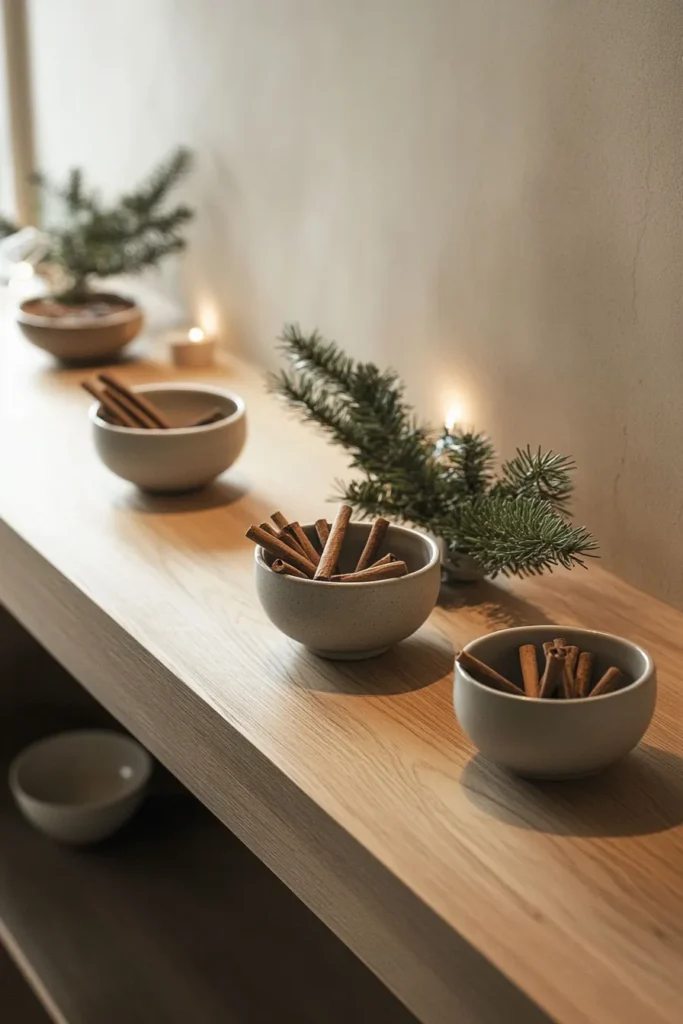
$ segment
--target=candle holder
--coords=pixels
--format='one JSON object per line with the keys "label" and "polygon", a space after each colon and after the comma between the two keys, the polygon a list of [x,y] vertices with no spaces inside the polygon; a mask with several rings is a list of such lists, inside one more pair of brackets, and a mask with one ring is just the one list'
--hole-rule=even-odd
{"label": "candle holder", "polygon": [[189,330],[177,332],[170,336],[169,343],[171,362],[178,367],[206,368],[213,365],[215,359],[216,339],[206,335],[202,328],[193,325]]}

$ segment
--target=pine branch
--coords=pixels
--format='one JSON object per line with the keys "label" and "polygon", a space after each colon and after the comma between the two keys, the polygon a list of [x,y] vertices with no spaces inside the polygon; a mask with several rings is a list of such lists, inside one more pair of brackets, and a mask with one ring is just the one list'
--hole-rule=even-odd
{"label": "pine branch", "polygon": [[558,564],[568,568],[585,565],[584,559],[597,549],[597,543],[583,527],[574,527],[547,502],[536,498],[519,497],[512,499],[499,496],[483,497],[466,504],[460,509],[457,536],[457,548],[473,556],[487,574],[522,575],[540,574]]}
{"label": "pine branch", "polygon": [[9,218],[0,213],[0,238],[4,238],[17,232],[20,230],[19,226]]}
{"label": "pine branch", "polygon": [[516,456],[504,463],[501,469],[501,478],[494,488],[494,494],[507,497],[535,497],[548,502],[557,510],[566,512],[573,489],[570,473],[576,468],[573,459],[551,452],[542,452],[540,448],[534,453],[528,445],[525,449],[517,449]]}
{"label": "pine branch", "polygon": [[135,191],[124,195],[121,200],[121,205],[140,216],[149,216],[160,205],[170,192],[190,170],[192,163],[192,155],[189,149],[180,147],[169,156],[166,161],[153,170],[148,179]]}
{"label": "pine branch", "polygon": [[496,452],[490,440],[485,434],[457,429],[445,430],[436,446],[438,457],[445,468],[453,474],[453,483],[464,494],[475,496],[485,493],[491,484]]}

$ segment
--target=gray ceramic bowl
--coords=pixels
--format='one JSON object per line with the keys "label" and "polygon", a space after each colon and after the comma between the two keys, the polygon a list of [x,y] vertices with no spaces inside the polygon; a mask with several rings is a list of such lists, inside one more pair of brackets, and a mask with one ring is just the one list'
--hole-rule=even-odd
{"label": "gray ceramic bowl", "polygon": [[559,636],[596,655],[596,678],[612,665],[622,669],[633,682],[622,689],[602,696],[568,700],[533,699],[502,693],[477,682],[456,663],[454,686],[454,706],[461,727],[485,758],[522,776],[543,779],[562,779],[594,774],[628,754],[640,741],[651,721],[656,699],[656,672],[651,658],[644,650],[627,640],[609,634],[567,626],[550,625],[507,629],[479,638],[466,646],[465,650],[519,683],[518,647],[531,642],[541,649],[542,643]]}
{"label": "gray ceramic bowl", "polygon": [[152,769],[152,759],[142,746],[130,737],[117,732],[102,730],[65,732],[36,742],[20,753],[11,764],[9,775],[10,789],[21,812],[33,826],[55,839],[69,844],[84,844],[96,842],[113,833],[130,818],[142,800]]}
{"label": "gray ceramic bowl", "polygon": [[194,420],[216,408],[224,410],[225,418],[202,427],[174,427],[164,430],[120,427],[110,424],[102,417],[100,403],[93,403],[90,412],[96,449],[103,462],[112,472],[145,490],[155,492],[183,492],[206,485],[233,464],[241,452],[246,438],[245,402],[235,394],[203,383],[141,385],[131,390],[146,394],[173,423],[183,424]]}
{"label": "gray ceramic bowl", "polygon": [[[276,574],[269,567],[272,558],[259,547],[254,555],[257,593],[270,620],[284,633],[320,656],[332,659],[355,660],[377,656],[417,630],[428,617],[436,602],[440,584],[440,561],[438,547],[432,539],[409,528],[390,526],[378,556],[391,552],[398,558],[406,561],[409,571],[403,578],[355,584],[314,581]],[[351,523],[348,528],[339,567],[342,572],[354,569],[371,527],[369,523]],[[316,541],[314,526],[303,526],[310,540]]]}

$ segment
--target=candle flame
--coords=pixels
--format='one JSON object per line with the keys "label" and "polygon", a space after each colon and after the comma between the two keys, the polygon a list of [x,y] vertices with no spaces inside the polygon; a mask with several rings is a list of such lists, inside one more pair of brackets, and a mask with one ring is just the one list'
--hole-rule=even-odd
{"label": "candle flame", "polygon": [[203,330],[199,327],[192,327],[188,333],[188,339],[192,342],[199,342],[204,340],[205,334]]}
{"label": "candle flame", "polygon": [[466,414],[464,403],[456,400],[450,403],[447,409],[444,420],[446,429],[450,431],[454,429],[457,425],[462,425]]}

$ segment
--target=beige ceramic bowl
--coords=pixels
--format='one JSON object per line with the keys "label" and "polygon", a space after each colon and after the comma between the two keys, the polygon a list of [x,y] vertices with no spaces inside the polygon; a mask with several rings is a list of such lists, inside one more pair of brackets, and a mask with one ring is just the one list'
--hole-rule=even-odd
{"label": "beige ceramic bowl", "polygon": [[599,697],[568,700],[531,699],[499,692],[476,681],[456,663],[454,686],[454,706],[460,725],[485,758],[522,776],[543,779],[562,779],[594,774],[628,754],[640,741],[651,721],[656,699],[656,672],[651,658],[644,650],[627,640],[609,634],[567,626],[550,625],[505,629],[480,638],[465,646],[468,652],[515,681],[519,682],[518,648],[524,644],[533,643],[540,649],[543,643],[559,636],[596,655],[595,679],[614,664],[634,682],[620,690]]}
{"label": "beige ceramic bowl", "polygon": [[[409,571],[405,577],[358,584],[323,582],[276,574],[268,567],[273,558],[260,548],[255,549],[255,567],[257,593],[270,620],[284,633],[320,656],[332,659],[355,660],[377,656],[418,629],[428,617],[436,602],[440,584],[440,562],[438,546],[433,539],[409,528],[390,526],[377,557],[391,551],[398,558],[406,561]],[[348,528],[339,567],[341,572],[354,570],[372,525],[367,523],[351,523]],[[303,526],[310,540],[316,541],[314,526]]]}
{"label": "beige ceramic bowl", "polygon": [[112,472],[145,490],[155,492],[182,492],[204,486],[230,467],[241,453],[246,437],[245,405],[240,396],[209,385],[191,383],[142,385],[132,389],[148,396],[168,418],[173,425],[191,422],[219,407],[225,414],[222,420],[200,427],[173,427],[165,430],[120,427],[110,424],[102,417],[100,403],[94,402],[90,409],[95,445],[100,458]]}
{"label": "beige ceramic bowl", "polygon": [[152,770],[152,759],[142,746],[126,735],[107,730],[89,730],[62,733],[34,743],[19,754],[10,767],[9,784],[18,807],[33,826],[55,839],[65,843],[83,844],[96,842],[113,833],[130,818],[142,800]]}
{"label": "beige ceramic bowl", "polygon": [[51,317],[37,312],[33,309],[40,300],[28,299],[21,304],[17,314],[17,321],[24,336],[36,346],[48,352],[60,361],[87,364],[100,362],[113,355],[135,338],[140,331],[143,323],[143,315],[139,305],[116,296],[117,302],[126,303],[127,307],[99,317]]}

